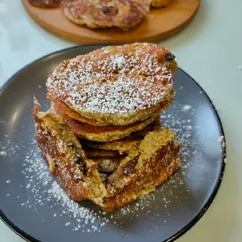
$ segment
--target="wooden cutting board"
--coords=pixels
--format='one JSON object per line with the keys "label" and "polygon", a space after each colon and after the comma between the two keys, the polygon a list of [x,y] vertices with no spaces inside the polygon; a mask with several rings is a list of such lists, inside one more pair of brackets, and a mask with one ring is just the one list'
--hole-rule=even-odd
{"label": "wooden cutting board", "polygon": [[180,31],[188,25],[191,21],[199,8],[200,0],[173,0],[169,6],[165,8],[156,9],[152,9],[148,15],[140,25],[130,31],[126,32],[115,28],[109,29],[94,30],[86,27],[77,25],[68,20],[64,15],[61,8],[47,9],[38,8],[31,5],[28,0],[22,0],[25,8],[28,13],[39,25],[58,36],[64,39],[81,44],[118,44],[139,41],[157,42],[169,37]]}

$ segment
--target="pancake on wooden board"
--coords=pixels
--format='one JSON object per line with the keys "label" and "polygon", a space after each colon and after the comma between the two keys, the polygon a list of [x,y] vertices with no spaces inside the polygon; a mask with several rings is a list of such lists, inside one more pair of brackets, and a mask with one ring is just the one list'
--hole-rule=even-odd
{"label": "pancake on wooden board", "polygon": [[149,10],[148,0],[63,0],[63,4],[62,2],[65,17],[66,17],[73,22],[79,25],[85,25],[90,28],[99,28],[116,27],[126,31],[133,28],[139,24],[146,16]]}

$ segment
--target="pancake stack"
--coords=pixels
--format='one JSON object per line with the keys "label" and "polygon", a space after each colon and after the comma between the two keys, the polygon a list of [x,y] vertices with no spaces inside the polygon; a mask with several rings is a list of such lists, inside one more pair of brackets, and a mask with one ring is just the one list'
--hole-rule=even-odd
{"label": "pancake stack", "polygon": [[[66,191],[74,200],[90,199],[106,210],[113,210],[133,201],[138,197],[151,191],[160,184],[178,169],[180,165],[178,155],[180,146],[172,132],[167,129],[161,130],[159,113],[170,105],[175,96],[173,85],[173,77],[177,67],[174,57],[166,48],[147,43],[135,43],[121,46],[108,46],[69,60],[63,61],[49,77],[47,81],[47,96],[51,101],[51,109],[46,113],[39,113],[39,104],[35,100],[34,116],[36,121],[37,139],[40,149],[50,168]],[[148,174],[149,178],[143,175]],[[71,186],[66,184],[75,184]]]}

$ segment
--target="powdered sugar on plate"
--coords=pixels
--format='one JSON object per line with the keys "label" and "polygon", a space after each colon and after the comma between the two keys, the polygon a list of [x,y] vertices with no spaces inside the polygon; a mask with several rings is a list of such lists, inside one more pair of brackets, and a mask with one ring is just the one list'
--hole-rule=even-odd
{"label": "powdered sugar on plate", "polygon": [[192,107],[189,105],[185,105],[182,107],[182,111],[187,112],[185,111],[189,111]]}
{"label": "powdered sugar on plate", "polygon": [[[86,207],[82,206],[75,202],[70,199],[62,189],[57,182],[50,173],[46,164],[43,160],[39,151],[35,140],[34,139],[31,146],[32,148],[27,153],[24,164],[23,163],[24,168],[22,172],[27,178],[28,182],[26,187],[33,195],[34,203],[40,206],[44,206],[47,202],[51,202],[51,207],[60,206],[62,207],[62,212],[59,214],[54,213],[52,217],[64,216],[68,217],[70,221],[65,221],[65,226],[69,226],[75,231],[81,229],[85,231],[101,232],[99,227],[107,223],[107,219],[102,217],[95,211]],[[21,205],[30,209],[33,205],[26,202]]]}
{"label": "powdered sugar on plate", "polygon": [[[17,194],[6,193],[6,199],[12,199],[14,196],[19,202],[20,208],[35,210],[41,209],[41,207],[50,206],[50,212],[53,219],[63,219],[63,226],[73,231],[81,231],[89,233],[95,233],[102,232],[106,227],[111,225],[123,228],[123,236],[129,236],[129,233],[124,229],[129,226],[132,220],[137,226],[143,223],[144,217],[146,220],[157,221],[167,224],[172,220],[172,213],[170,209],[175,204],[185,204],[182,208],[185,212],[187,208],[185,201],[191,197],[190,190],[188,184],[190,180],[199,181],[203,181],[204,177],[199,177],[194,174],[191,168],[195,166],[197,171],[204,171],[204,162],[195,162],[190,159],[195,156],[200,161],[207,155],[204,152],[204,145],[198,138],[200,132],[200,127],[194,125],[194,120],[193,116],[197,112],[191,105],[187,105],[180,104],[175,101],[169,109],[161,114],[162,126],[167,127],[175,132],[178,140],[181,142],[181,170],[173,176],[164,184],[158,187],[156,191],[113,213],[106,213],[99,208],[87,202],[83,202],[77,203],[71,200],[61,188],[49,171],[47,166],[40,153],[34,138],[27,144],[25,144],[26,148],[20,151],[25,153],[21,172],[25,180],[25,184],[18,184],[19,188],[29,191],[29,199],[22,200],[21,191]],[[0,156],[10,158],[19,153],[19,146],[9,141],[1,145]],[[214,141],[210,141],[217,144],[221,142],[221,147],[225,146],[223,137],[219,137]],[[16,185],[13,178],[5,180],[6,186]],[[152,231],[158,231],[160,226],[152,228]],[[46,219],[43,217],[42,222],[45,223]],[[158,219],[162,217],[162,222]]]}
{"label": "powdered sugar on plate", "polygon": [[7,152],[5,151],[1,151],[0,154],[0,156],[7,156]]}

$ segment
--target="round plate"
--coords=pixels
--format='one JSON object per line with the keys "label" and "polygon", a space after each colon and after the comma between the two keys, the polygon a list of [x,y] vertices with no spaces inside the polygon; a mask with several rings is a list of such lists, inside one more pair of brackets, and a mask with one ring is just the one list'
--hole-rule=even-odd
{"label": "round plate", "polygon": [[1,216],[5,222],[23,237],[33,241],[64,241],[84,241],[88,242],[98,241],[135,242],[151,241],[152,242],[169,241],[178,237],[192,227],[208,208],[214,198],[220,184],[225,164],[225,147],[223,131],[217,114],[214,107],[208,97],[197,83],[188,75],[179,69],[175,77],[176,98],[171,107],[161,114],[163,127],[168,127],[176,132],[177,137],[181,142],[181,155],[182,168],[164,184],[158,187],[155,192],[113,213],[106,213],[90,202],[75,203],[68,198],[50,173],[38,150],[35,140],[34,124],[31,112],[34,94],[42,103],[42,110],[47,110],[50,104],[45,97],[46,92],[45,83],[47,76],[62,60],[86,53],[101,46],[82,46],[61,51],[42,58],[29,65],[13,76],[3,88],[0,97],[0,192],[0,202]]}
{"label": "round plate", "polygon": [[95,30],[82,26],[77,25],[68,20],[63,14],[62,8],[44,9],[32,6],[28,0],[22,0],[25,8],[28,13],[39,25],[58,36],[67,40],[82,44],[97,44],[106,43],[110,44],[115,43],[124,43],[138,41],[143,41],[158,42],[173,35],[183,29],[191,22],[199,7],[200,0],[172,0],[171,4],[166,8],[152,9],[150,12],[140,25],[129,31],[124,31],[117,29],[103,29]]}

